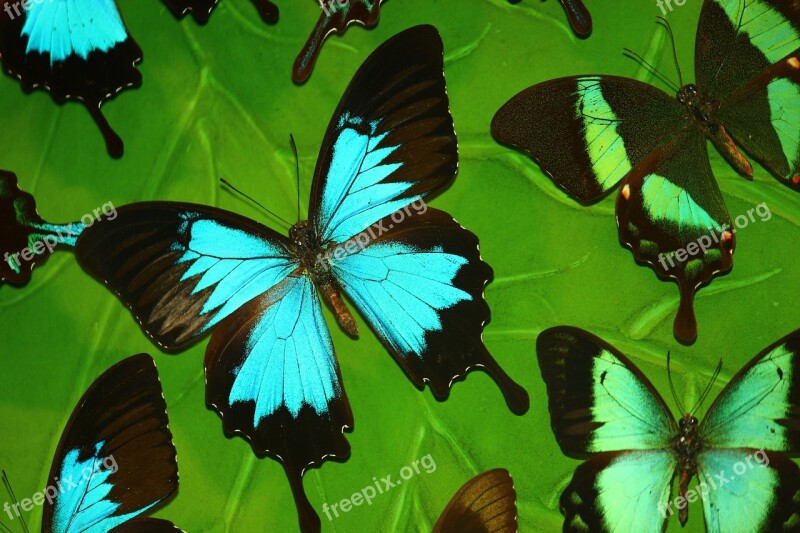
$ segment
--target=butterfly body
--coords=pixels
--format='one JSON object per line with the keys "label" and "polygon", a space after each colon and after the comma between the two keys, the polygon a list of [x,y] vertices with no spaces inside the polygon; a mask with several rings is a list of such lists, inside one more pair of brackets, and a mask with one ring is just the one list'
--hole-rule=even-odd
{"label": "butterfly body", "polygon": [[[689,484],[692,479],[697,473],[698,468],[697,461],[697,456],[702,448],[702,440],[698,432],[699,423],[698,419],[690,414],[686,414],[679,421],[679,432],[674,441],[674,448],[677,458],[677,470],[679,478],[679,494],[685,498],[689,489]],[[684,526],[688,519],[688,507],[679,510],[679,521]]]}
{"label": "butterfly body", "polygon": [[333,310],[340,326],[349,334],[354,337],[358,337],[358,327],[352,315],[342,297],[342,289],[325,258],[333,251],[329,249],[323,249],[322,241],[310,220],[298,222],[290,228],[289,234],[293,247],[293,254],[299,261],[298,273],[308,275],[323,297]]}

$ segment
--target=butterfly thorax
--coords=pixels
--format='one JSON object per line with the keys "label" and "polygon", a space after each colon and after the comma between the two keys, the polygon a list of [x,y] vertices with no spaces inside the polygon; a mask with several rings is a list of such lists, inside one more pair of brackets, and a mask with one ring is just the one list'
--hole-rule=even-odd
{"label": "butterfly thorax", "polygon": [[327,255],[323,249],[322,243],[313,225],[306,220],[297,223],[290,228],[289,235],[292,242],[292,251],[294,255],[300,262],[299,273],[309,276],[334,312],[340,326],[349,334],[353,336],[358,336],[358,327],[353,317],[341,296],[341,288],[331,269],[331,263],[326,259]]}
{"label": "butterfly thorax", "polygon": [[722,124],[716,117],[719,107],[719,102],[705,96],[695,84],[688,84],[680,88],[676,96],[679,102],[687,108],[690,119],[695,127],[699,128],[712,142],[727,161],[741,174],[748,177],[753,175],[752,167],[736,145]]}
{"label": "butterfly thorax", "polygon": [[[688,491],[688,486],[690,481],[697,471],[697,456],[702,448],[702,442],[698,430],[699,422],[697,418],[689,414],[687,414],[679,420],[679,432],[674,441],[674,449],[678,458],[679,486],[680,495],[685,498]],[[683,526],[688,519],[688,506],[679,509],[679,520]]]}

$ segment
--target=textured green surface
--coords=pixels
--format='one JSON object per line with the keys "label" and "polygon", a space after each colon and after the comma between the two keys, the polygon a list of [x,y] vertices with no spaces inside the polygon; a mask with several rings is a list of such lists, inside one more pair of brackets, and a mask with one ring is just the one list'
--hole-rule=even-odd
{"label": "textured green surface", "polygon": [[[794,316],[798,299],[798,197],[758,168],[753,183],[738,177],[715,152],[711,161],[733,217],[766,200],[775,217],[739,232],[734,271],[698,293],[699,340],[694,347],[679,347],[672,337],[672,320],[679,299],[675,285],[658,281],[650,269],[636,266],[630,253],[618,244],[612,198],[583,209],[560,192],[528,159],[493,142],[488,129],[493,112],[512,95],[529,85],[562,75],[600,73],[636,76],[638,65],[622,56],[623,45],[643,53],[674,78],[670,52],[654,19],[660,12],[653,1],[587,2],[595,21],[595,34],[585,42],[575,39],[557,1],[525,0],[515,7],[502,0],[391,0],[384,5],[382,21],[373,32],[355,28],[327,43],[308,85],[298,88],[290,82],[290,67],[320,12],[312,0],[284,0],[278,26],[263,26],[249,2],[224,0],[206,27],[176,22],[158,1],[119,0],[127,25],[145,52],[143,89],[125,93],[105,107],[108,118],[127,142],[123,160],[111,161],[86,111],[77,103],[58,108],[44,92],[25,96],[11,77],[0,78],[0,167],[17,172],[21,187],[37,195],[40,214],[55,222],[72,220],[111,200],[116,205],[150,199],[203,202],[263,219],[259,213],[218,187],[222,175],[286,218],[295,217],[295,175],[288,135],[294,132],[301,157],[301,198],[305,210],[316,154],[329,118],[353,73],[373,48],[398,31],[421,22],[438,25],[446,47],[446,77],[460,143],[461,167],[455,185],[431,203],[449,212],[481,238],[483,258],[495,268],[496,279],[485,292],[494,313],[484,338],[495,357],[531,394],[531,412],[520,418],[508,412],[496,387],[484,373],[471,374],[443,404],[413,387],[370,331],[354,342],[345,336],[326,312],[355,418],[351,458],[344,464],[328,463],[306,475],[305,488],[315,509],[338,500],[430,453],[438,470],[418,476],[331,523],[322,515],[325,531],[427,531],[455,490],[475,473],[494,467],[508,467],[516,481],[522,531],[560,530],[557,498],[578,462],[562,456],[549,428],[545,393],[534,354],[535,335],[549,326],[568,323],[593,331],[629,354],[662,393],[668,392],[664,369],[667,351],[672,350],[676,386],[686,405],[694,402],[720,356],[726,362],[714,393],[756,352],[800,325]],[[122,305],[104,287],[83,273],[70,253],[59,253],[39,270],[25,289],[0,288],[0,333],[3,365],[0,375],[0,466],[7,468],[19,498],[42,489],[61,430],[78,398],[97,375],[125,356],[145,350],[157,356],[180,464],[181,484],[179,495],[158,513],[189,531],[282,531],[296,528],[294,505],[282,468],[272,460],[256,460],[244,440],[224,438],[218,415],[204,407],[202,361],[206,341],[176,356],[157,352]],[[675,29],[684,73],[691,73],[699,1],[667,15]],[[700,503],[692,504],[687,531],[703,531]],[[41,510],[27,514],[33,529],[40,527]]]}

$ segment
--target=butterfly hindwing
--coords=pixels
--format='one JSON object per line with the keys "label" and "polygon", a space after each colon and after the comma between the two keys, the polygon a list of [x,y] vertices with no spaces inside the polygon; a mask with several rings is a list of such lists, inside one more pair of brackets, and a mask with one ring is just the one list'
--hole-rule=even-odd
{"label": "butterfly hindwing", "polygon": [[[220,0],[163,0],[175,17],[180,18],[184,16],[190,12],[198,24],[205,24],[208,20],[212,12],[218,4]],[[279,14],[278,8],[275,4],[268,0],[252,0],[263,21],[270,24],[277,22]]]}
{"label": "butterfly hindwing", "polygon": [[322,13],[306,43],[294,63],[292,73],[293,80],[297,83],[303,83],[308,80],[324,43],[331,34],[343,34],[351,24],[358,24],[368,28],[375,26],[379,21],[381,4],[385,0],[318,0]]}
{"label": "butterfly hindwing", "polygon": [[491,314],[482,294],[492,274],[490,267],[481,260],[477,237],[463,228],[446,213],[418,204],[425,209],[401,211],[402,219],[387,217],[327,254],[327,263],[344,290],[412,381],[420,388],[427,382],[437,397],[446,398],[454,381],[473,368],[484,369],[497,381],[510,408],[517,413],[525,412],[529,404],[527,393],[509,378],[488,352],[482,341],[482,329]]}
{"label": "butterfly hindwing", "polygon": [[78,403],[64,431],[51,468],[48,486],[61,488],[52,502],[45,500],[42,530],[57,533],[95,532],[108,531],[163,502],[176,491],[178,483],[176,454],[168,424],[166,409],[156,368],[150,355],[143,354],[123,360],[98,378]]}
{"label": "butterfly hindwing", "polygon": [[28,9],[19,9],[20,2],[15,4],[17,12],[10,10],[10,16],[0,16],[0,57],[6,72],[19,79],[23,89],[27,92],[40,88],[47,90],[58,104],[62,104],[68,100],[77,100],[84,103],[104,135],[108,152],[115,157],[121,157],[124,148],[122,141],[109,125],[100,111],[102,104],[126,88],[137,87],[141,84],[141,75],[135,66],[142,60],[142,51],[128,33],[114,0],[61,0],[51,1],[27,2]]}
{"label": "butterfly hindwing", "polygon": [[637,260],[649,264],[660,276],[675,279],[680,287],[681,301],[674,325],[675,336],[683,342],[691,342],[697,337],[697,326],[693,308],[694,292],[719,273],[728,271],[732,267],[735,239],[726,206],[712,173],[707,154],[706,139],[699,131],[687,130],[656,150],[628,173],[619,192],[616,205],[618,228],[621,240],[632,250]]}
{"label": "butterfly hindwing", "polygon": [[77,242],[76,253],[81,264],[86,270],[109,286],[130,308],[145,331],[160,345],[172,351],[187,346],[250,300],[270,289],[297,267],[288,250],[288,240],[267,227],[239,215],[207,206],[161,202],[133,204],[119,208],[114,220],[102,220],[83,230]]}
{"label": "butterfly hindwing", "polygon": [[432,533],[470,532],[475,533],[516,533],[518,529],[517,519],[516,494],[511,476],[506,469],[494,469],[477,475],[462,486],[449,502],[434,527]]}
{"label": "butterfly hindwing", "polygon": [[216,327],[206,352],[207,403],[221,413],[226,434],[243,433],[259,456],[271,455],[283,463],[295,497],[303,530],[318,530],[320,523],[303,490],[302,475],[309,466],[319,464],[327,458],[347,458],[350,448],[342,432],[353,427],[353,419],[326,324],[322,316],[319,298],[310,279],[302,274],[289,276],[263,295],[246,304]]}
{"label": "butterfly hindwing", "polygon": [[800,469],[796,463],[781,453],[772,453],[761,450],[743,448],[733,449],[721,449],[713,448],[700,453],[697,458],[699,483],[696,491],[706,496],[702,499],[707,533],[723,533],[733,531],[794,531],[800,521]]}
{"label": "butterfly hindwing", "polygon": [[766,349],[746,365],[726,386],[709,409],[700,426],[700,434],[705,445],[717,448],[759,448],[772,451],[797,453],[800,449],[800,330],[780,340]]}
{"label": "butterfly hindwing", "polygon": [[699,87],[719,101],[719,120],[738,143],[777,177],[796,189],[800,188],[800,98],[800,6],[790,0],[762,0],[747,2],[739,0],[706,0],[701,13],[696,46],[696,74]]}
{"label": "butterfly hindwing", "polygon": [[677,431],[677,427],[667,406],[647,378],[619,351],[601,339],[579,329],[570,327],[557,327],[542,332],[537,339],[537,351],[539,363],[548,393],[552,427],[558,442],[565,454],[574,457],[585,457],[594,453],[624,450],[647,450],[667,447]]}
{"label": "butterfly hindwing", "polygon": [[610,76],[582,76],[553,80],[526,89],[509,100],[494,116],[491,128],[495,139],[529,154],[554,181],[561,188],[582,203],[592,203],[603,197],[622,180],[624,176],[654,150],[678,134],[684,124],[685,111],[674,98],[651,86],[634,80]]}
{"label": "butterfly hindwing", "polygon": [[569,484],[560,498],[560,508],[565,517],[563,531],[570,533],[624,532],[655,533],[663,531],[667,519],[666,512],[661,512],[669,498],[676,460],[670,449],[634,451],[601,453],[586,461],[577,468]]}

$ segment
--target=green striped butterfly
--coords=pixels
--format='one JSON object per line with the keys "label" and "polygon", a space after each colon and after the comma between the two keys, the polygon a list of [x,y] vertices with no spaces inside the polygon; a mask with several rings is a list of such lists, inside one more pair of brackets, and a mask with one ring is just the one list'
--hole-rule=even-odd
{"label": "green striped butterfly", "polygon": [[730,217],[711,170],[705,142],[708,138],[739,173],[752,177],[752,167],[737,145],[787,185],[800,190],[800,3],[796,0],[704,0],[696,40],[696,83],[677,88],[676,97],[636,80],[610,76],[578,76],[549,81],[527,89],[512,98],[495,114],[491,130],[497,140],[528,153],[561,188],[582,203],[595,203],[622,181],[616,204],[618,229],[621,241],[632,250],[636,260],[649,264],[660,277],[674,279],[680,287],[681,303],[673,328],[679,341],[692,343],[698,332],[693,307],[694,292],[718,274],[732,269],[735,240]]}
{"label": "green striped butterfly", "polygon": [[[589,458],[577,468],[559,503],[565,517],[564,531],[579,532],[621,531],[643,533],[664,531],[668,517],[677,514],[682,525],[686,523],[691,505],[702,506],[708,533],[797,531],[800,520],[800,468],[783,452],[800,453],[800,329],[775,343],[751,360],[726,386],[709,409],[702,423],[690,412],[676,422],[666,404],[650,382],[630,360],[606,342],[582,330],[570,327],[558,327],[542,332],[536,343],[539,363],[548,393],[552,428],[564,454],[578,458]],[[673,478],[678,477],[678,496],[670,499]],[[689,483],[697,475],[698,485],[689,490]]]}

